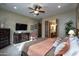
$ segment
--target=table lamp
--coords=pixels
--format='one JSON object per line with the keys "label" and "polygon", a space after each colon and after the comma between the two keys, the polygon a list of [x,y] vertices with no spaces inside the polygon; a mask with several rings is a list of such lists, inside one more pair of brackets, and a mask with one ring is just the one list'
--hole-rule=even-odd
{"label": "table lamp", "polygon": [[74,37],[75,33],[74,30],[70,30],[68,33],[70,37]]}

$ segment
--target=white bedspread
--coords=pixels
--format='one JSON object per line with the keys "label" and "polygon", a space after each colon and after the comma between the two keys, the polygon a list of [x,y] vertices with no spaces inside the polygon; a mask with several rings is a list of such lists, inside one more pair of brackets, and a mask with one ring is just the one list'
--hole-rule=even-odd
{"label": "white bedspread", "polygon": [[70,49],[62,56],[74,56],[79,52],[79,48],[78,44],[77,40],[78,42],[78,38],[76,37],[68,39],[70,40]]}

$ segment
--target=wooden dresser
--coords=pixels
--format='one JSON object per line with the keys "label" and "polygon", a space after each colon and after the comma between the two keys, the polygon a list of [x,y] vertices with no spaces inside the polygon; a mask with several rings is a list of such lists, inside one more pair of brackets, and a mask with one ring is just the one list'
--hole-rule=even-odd
{"label": "wooden dresser", "polygon": [[0,49],[9,45],[10,45],[10,29],[4,28],[0,28]]}
{"label": "wooden dresser", "polygon": [[14,43],[20,43],[26,41],[30,40],[29,39],[29,37],[30,33],[14,33],[13,37],[14,39]]}

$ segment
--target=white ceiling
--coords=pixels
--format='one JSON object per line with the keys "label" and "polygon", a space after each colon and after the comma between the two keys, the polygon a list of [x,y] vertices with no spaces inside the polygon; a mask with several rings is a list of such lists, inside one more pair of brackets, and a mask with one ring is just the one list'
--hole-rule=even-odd
{"label": "white ceiling", "polygon": [[[31,4],[33,3],[2,3],[1,5],[0,3],[0,8],[13,12],[23,15],[28,16],[33,18],[38,19],[51,16],[62,13],[67,12],[73,10],[75,10],[77,5],[76,3],[41,3],[38,5],[40,5],[47,11],[44,13],[40,13],[40,15],[39,16],[35,16],[32,14],[28,12],[32,11],[27,8],[31,6],[35,3]],[[59,5],[62,7],[60,8],[56,7]],[[12,8],[16,6],[16,9]]]}

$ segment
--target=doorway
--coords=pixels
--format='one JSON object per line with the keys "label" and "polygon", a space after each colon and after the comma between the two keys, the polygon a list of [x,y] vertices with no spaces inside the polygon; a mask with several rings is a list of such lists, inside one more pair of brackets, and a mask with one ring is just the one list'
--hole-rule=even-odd
{"label": "doorway", "polygon": [[45,21],[45,37],[49,38],[56,37],[58,32],[57,30],[58,26],[57,23],[58,25],[58,20],[52,20],[50,21]]}

